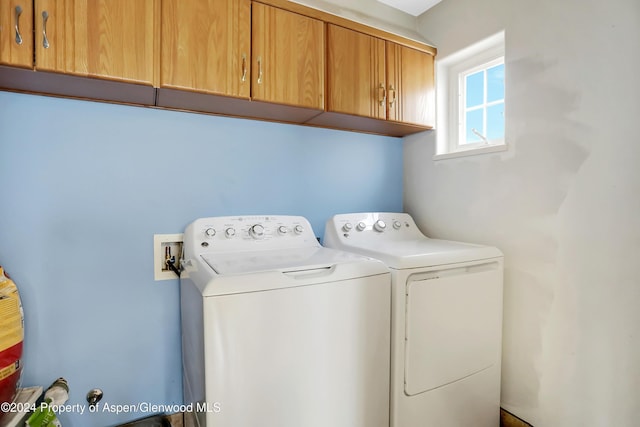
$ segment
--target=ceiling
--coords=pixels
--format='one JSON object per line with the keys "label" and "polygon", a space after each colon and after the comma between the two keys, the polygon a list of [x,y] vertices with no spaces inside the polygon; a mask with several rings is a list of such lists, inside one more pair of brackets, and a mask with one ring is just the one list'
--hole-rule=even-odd
{"label": "ceiling", "polygon": [[382,3],[383,3],[407,13],[412,15],[417,16],[421,14],[441,1],[442,0],[377,0]]}

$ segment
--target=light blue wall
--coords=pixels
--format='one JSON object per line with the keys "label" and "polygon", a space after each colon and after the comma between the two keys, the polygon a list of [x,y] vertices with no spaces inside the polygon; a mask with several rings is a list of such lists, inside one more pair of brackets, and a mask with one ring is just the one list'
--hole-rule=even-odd
{"label": "light blue wall", "polygon": [[[159,110],[0,92],[0,261],[20,287],[25,313],[26,330],[23,385],[49,385],[58,375],[68,379],[71,390],[70,404],[83,403],[86,392],[95,387],[104,389],[104,403],[121,404],[147,402],[159,404],[182,403],[178,280],[154,282],[152,251],[153,233],[180,233],[187,224],[198,217],[251,214],[287,214],[307,216],[319,237],[324,232],[324,223],[333,213],[357,211],[397,211],[402,209],[402,143],[399,139],[320,129]],[[64,427],[102,427],[148,415],[99,413],[90,415],[66,414],[61,417]]]}

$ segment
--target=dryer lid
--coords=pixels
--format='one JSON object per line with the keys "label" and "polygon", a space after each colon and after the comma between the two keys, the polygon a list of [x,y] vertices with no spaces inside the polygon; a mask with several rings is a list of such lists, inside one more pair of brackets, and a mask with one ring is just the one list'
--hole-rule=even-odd
{"label": "dryer lid", "polygon": [[331,247],[363,254],[381,260],[389,267],[395,269],[406,269],[435,266],[481,260],[501,257],[502,253],[497,248],[467,243],[429,238],[420,231],[410,215],[403,213],[360,213],[335,215],[327,223],[325,228],[324,243],[327,247]]}
{"label": "dryer lid", "polygon": [[354,251],[382,261],[392,269],[405,269],[443,265],[501,257],[502,253],[497,248],[453,241],[425,238],[418,239],[387,241],[381,241],[379,245],[344,245],[341,249]]}

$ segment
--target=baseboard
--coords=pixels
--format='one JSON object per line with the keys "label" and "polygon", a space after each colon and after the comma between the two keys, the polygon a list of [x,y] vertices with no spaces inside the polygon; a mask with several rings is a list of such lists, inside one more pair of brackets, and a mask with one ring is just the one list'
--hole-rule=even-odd
{"label": "baseboard", "polygon": [[501,408],[500,413],[500,427],[533,427],[533,425],[528,423],[525,421],[519,418],[507,411]]}

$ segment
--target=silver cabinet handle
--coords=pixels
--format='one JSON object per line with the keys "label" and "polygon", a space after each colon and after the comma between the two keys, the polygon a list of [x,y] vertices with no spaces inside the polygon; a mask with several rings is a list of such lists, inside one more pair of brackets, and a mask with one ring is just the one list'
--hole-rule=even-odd
{"label": "silver cabinet handle", "polygon": [[246,59],[247,60],[246,54],[242,54],[242,72],[241,81],[244,82],[246,81],[247,69]]}
{"label": "silver cabinet handle", "polygon": [[257,57],[258,67],[259,68],[257,82],[259,84],[263,83],[262,82],[263,73],[262,68],[262,63],[261,56],[259,56]]}
{"label": "silver cabinet handle", "polygon": [[15,40],[16,44],[21,45],[23,42],[22,36],[21,36],[19,28],[19,22],[20,14],[21,16],[23,10],[22,9],[19,5],[15,7],[15,14],[14,12],[15,20]]}
{"label": "silver cabinet handle", "polygon": [[390,85],[389,90],[393,94],[389,102],[389,106],[392,107],[396,100],[396,91],[393,85]]}
{"label": "silver cabinet handle", "polygon": [[43,23],[43,46],[45,49],[50,47],[46,32],[46,26],[49,16],[47,11],[43,11],[42,13]]}

